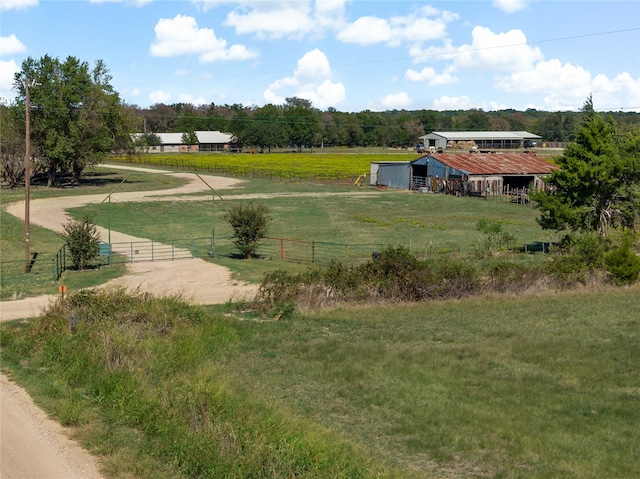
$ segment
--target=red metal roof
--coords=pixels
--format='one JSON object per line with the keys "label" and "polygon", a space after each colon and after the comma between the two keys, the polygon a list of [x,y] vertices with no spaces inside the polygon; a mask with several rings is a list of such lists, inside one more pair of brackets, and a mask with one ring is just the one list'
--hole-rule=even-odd
{"label": "red metal roof", "polygon": [[551,164],[534,154],[496,153],[433,153],[424,156],[431,157],[448,166],[468,173],[474,175],[488,175],[492,174],[509,175],[548,174],[553,171],[560,168]]}

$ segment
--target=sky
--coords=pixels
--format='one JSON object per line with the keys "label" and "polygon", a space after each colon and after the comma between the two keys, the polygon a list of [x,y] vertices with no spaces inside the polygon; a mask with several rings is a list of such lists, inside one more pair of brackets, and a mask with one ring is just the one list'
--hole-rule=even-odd
{"label": "sky", "polygon": [[93,65],[102,59],[112,75],[112,85],[126,103],[145,108],[158,103],[178,103],[257,106],[283,103],[292,96],[307,99],[319,110],[335,109],[344,112],[400,110],[514,110],[579,111],[591,94],[596,111],[640,111],[640,0],[584,1],[519,0],[469,1],[253,0],[242,1],[210,0],[175,1],[161,0],[0,0],[0,98],[14,100],[13,79],[25,59],[47,55],[64,61],[69,55]]}

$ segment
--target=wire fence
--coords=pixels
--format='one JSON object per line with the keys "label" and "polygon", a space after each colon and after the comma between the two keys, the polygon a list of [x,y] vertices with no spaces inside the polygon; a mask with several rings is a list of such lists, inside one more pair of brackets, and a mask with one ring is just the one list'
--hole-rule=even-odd
{"label": "wire fence", "polygon": [[[369,243],[351,244],[314,241],[275,237],[265,237],[257,244],[256,253],[258,257],[264,258],[324,265],[328,264],[333,260],[351,264],[363,262],[371,258],[374,251],[379,251],[385,247],[385,243]],[[214,252],[216,256],[235,257],[239,255],[238,248],[234,245],[235,238],[231,236],[215,237]]]}
{"label": "wire fence", "polygon": [[[240,254],[233,236],[222,236],[172,240],[167,242],[146,241],[99,244],[99,256],[88,265],[92,268],[103,267],[111,264],[139,262],[170,261],[195,258],[212,259],[216,257],[239,258]],[[265,237],[258,244],[256,252],[257,257],[313,264],[326,265],[335,260],[350,264],[360,263],[370,259],[374,251],[379,251],[385,247],[383,243],[360,244],[348,244],[273,237]],[[64,272],[75,269],[68,247],[64,245],[51,257],[36,255],[29,263],[28,274],[25,270],[25,260],[0,261],[0,286],[3,298],[7,299],[14,292],[29,293],[33,291],[39,291],[58,281]]]}

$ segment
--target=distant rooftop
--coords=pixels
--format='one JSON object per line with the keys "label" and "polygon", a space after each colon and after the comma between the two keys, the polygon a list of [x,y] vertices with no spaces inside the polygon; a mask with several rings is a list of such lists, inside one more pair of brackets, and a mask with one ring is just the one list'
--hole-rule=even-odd
{"label": "distant rooftop", "polygon": [[524,131],[435,131],[429,134],[421,136],[420,138],[425,138],[431,135],[436,135],[452,141],[461,141],[473,139],[486,140],[519,140],[528,139],[537,140],[543,137]]}

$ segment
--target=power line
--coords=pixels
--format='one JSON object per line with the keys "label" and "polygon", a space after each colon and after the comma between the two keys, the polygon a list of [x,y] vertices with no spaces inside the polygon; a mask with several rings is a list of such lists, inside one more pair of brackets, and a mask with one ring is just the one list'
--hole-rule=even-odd
{"label": "power line", "polygon": [[[426,59],[444,56],[448,56],[472,53],[482,51],[533,45],[601,36],[640,31],[640,27],[633,27],[625,29],[614,30],[562,37],[494,46],[465,50],[461,50],[454,48],[450,51],[444,51],[414,56],[405,56],[382,59],[375,59],[331,65],[330,69],[343,68],[393,62],[405,60]],[[229,79],[260,75],[264,76],[271,75],[290,73],[290,70],[275,70],[259,73],[253,72],[216,76],[215,79]],[[136,82],[134,84],[143,85],[148,85],[164,83],[177,83],[181,80],[174,80],[170,81]],[[300,68],[295,70],[300,72],[311,71],[325,68]],[[211,79],[201,79],[198,81],[211,81]],[[126,85],[134,83],[120,83],[120,85]]]}

